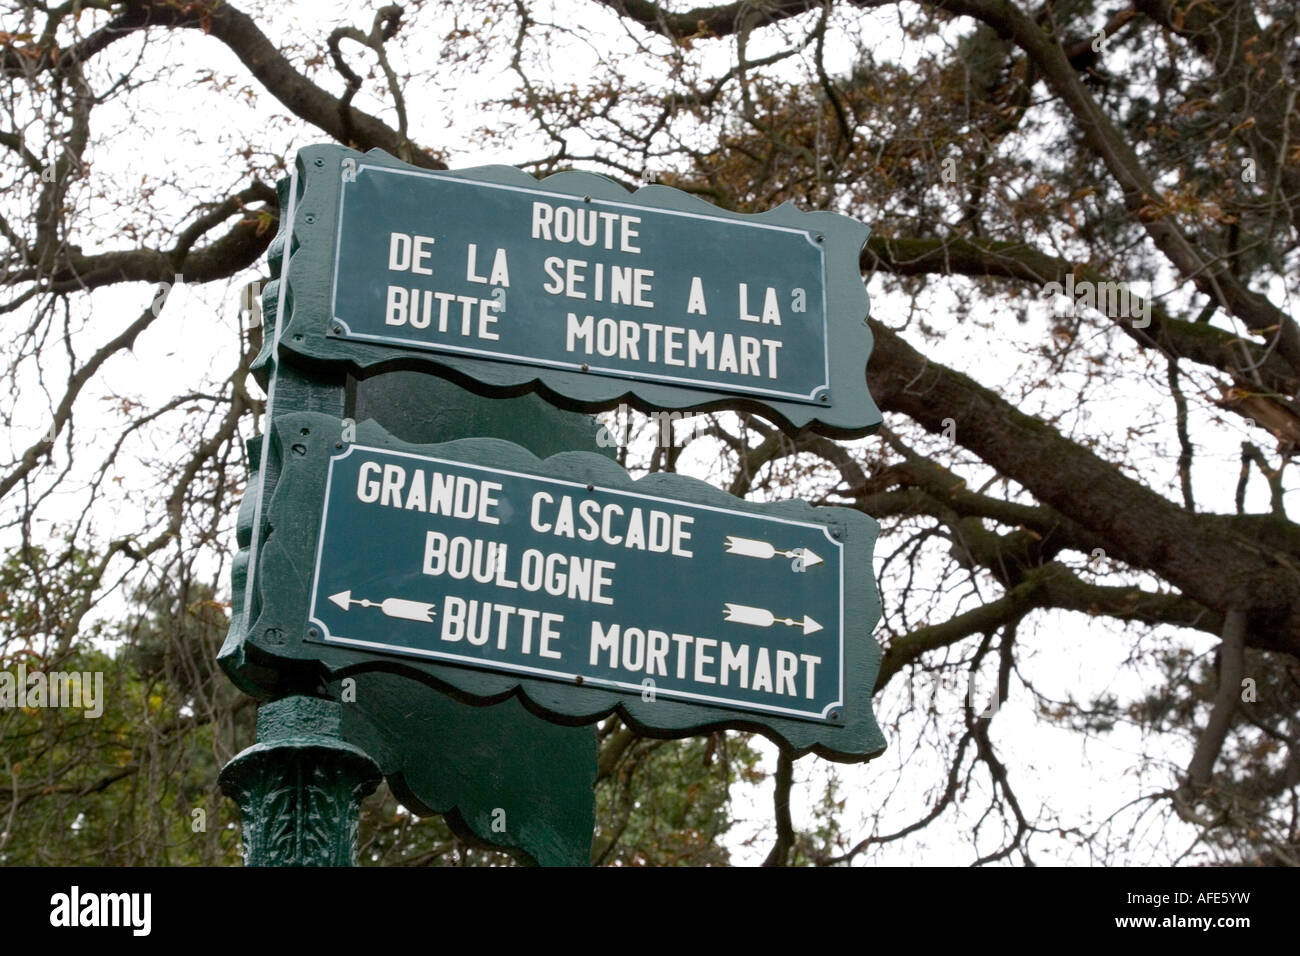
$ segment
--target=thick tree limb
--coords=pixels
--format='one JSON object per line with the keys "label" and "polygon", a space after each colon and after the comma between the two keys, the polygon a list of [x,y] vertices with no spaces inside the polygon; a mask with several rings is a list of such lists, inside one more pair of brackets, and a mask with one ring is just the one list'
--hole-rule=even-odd
{"label": "thick tree limb", "polygon": [[770,3],[758,4],[745,0],[721,5],[695,8],[681,13],[670,13],[649,0],[596,0],[601,4],[609,7],[624,17],[634,21],[651,31],[676,40],[733,35],[745,26],[751,29],[769,25],[823,7],[819,0],[774,0]]}
{"label": "thick tree limb", "polygon": [[1290,316],[1239,280],[1224,261],[1197,248],[1164,205],[1161,192],[1141,162],[1132,144],[1115,126],[1084,85],[1059,43],[1028,15],[1004,0],[934,0],[933,5],[946,11],[972,17],[1008,36],[1031,58],[1049,86],[1073,115],[1088,146],[1100,158],[1122,191],[1129,214],[1142,225],[1157,248],[1199,290],[1245,322],[1254,331],[1276,337],[1278,353],[1300,374],[1300,330]]}
{"label": "thick tree limb", "polygon": [[[1128,212],[1182,276],[1256,332],[1276,340],[1276,349],[1294,374],[1300,374],[1300,329],[1289,315],[1272,304],[1266,296],[1249,288],[1217,254],[1200,249],[1176,222],[1152,176],[1146,170],[1129,140],[1121,133],[1087,89],[1067,51],[1034,18],[1005,0],[934,0],[924,5],[979,20],[1014,42],[1033,62],[1035,69],[1074,117],[1090,149],[1100,158],[1122,191]],[[806,12],[811,4],[778,2],[762,8],[743,3],[698,8],[682,14],[669,14],[646,0],[598,0],[649,29],[670,37],[719,35],[762,26]],[[857,0],[856,7],[882,6],[881,0]]]}
{"label": "thick tree limb", "polygon": [[1022,413],[994,393],[965,376],[927,359],[891,330],[872,319],[875,345],[868,370],[868,385],[881,408],[907,415],[933,433],[943,432],[945,418],[955,420],[955,440],[1066,517],[1108,541],[1109,556],[1155,572],[1208,609],[1247,608],[1252,618],[1251,636],[1262,647],[1300,653],[1300,532],[1287,522],[1188,513],[1039,420]]}
{"label": "thick tree limb", "polygon": [[[1159,301],[1140,301],[1129,311],[1148,311],[1149,325],[1138,329],[1130,319],[1115,318],[1115,325],[1143,349],[1156,350],[1170,357],[1185,358],[1231,375],[1234,387],[1257,398],[1259,402],[1225,401],[1223,407],[1268,426],[1282,439],[1300,444],[1300,417],[1293,397],[1300,391],[1300,375],[1273,349],[1244,339],[1228,331],[1210,325],[1173,318]],[[1064,283],[1067,275],[1099,284],[1114,280],[1094,269],[1045,254],[1024,242],[957,238],[895,238],[872,236],[862,254],[863,271],[879,270],[898,275],[959,275],[1017,280],[1041,287],[1051,282]],[[1274,409],[1268,418],[1258,411],[1260,402]]]}
{"label": "thick tree limb", "polygon": [[[426,168],[446,169],[446,163],[427,149],[409,143],[403,135],[378,119],[354,107],[347,107],[347,130],[340,114],[339,100],[296,71],[288,61],[261,31],[251,18],[226,2],[212,2],[206,7],[208,31],[230,49],[266,89],[295,114],[339,141],[362,150],[380,148],[395,156],[407,155],[409,163]],[[192,15],[177,25],[202,29],[204,20]],[[157,2],[155,8],[168,6],[167,2]]]}
{"label": "thick tree limb", "polygon": [[[0,48],[0,68],[9,76],[28,75],[35,70],[78,63],[108,47],[113,42],[133,32],[154,27],[197,29],[221,42],[233,52],[261,85],[291,111],[338,141],[362,150],[380,148],[398,157],[405,152],[403,135],[375,117],[348,104],[341,113],[341,100],[322,89],[304,75],[298,72],[249,16],[224,0],[196,0],[182,4],[169,0],[129,0],[122,14],[75,46],[62,51],[46,46],[31,50],[7,45]],[[447,169],[445,162],[426,148],[411,146],[408,161],[419,167]]]}
{"label": "thick tree limb", "polygon": [[884,653],[879,674],[873,692],[878,694],[903,667],[928,652],[951,645],[974,634],[991,633],[1021,617],[1039,604],[1038,592],[1042,581],[1028,580],[997,599],[936,625],[920,627],[905,635],[890,642]]}

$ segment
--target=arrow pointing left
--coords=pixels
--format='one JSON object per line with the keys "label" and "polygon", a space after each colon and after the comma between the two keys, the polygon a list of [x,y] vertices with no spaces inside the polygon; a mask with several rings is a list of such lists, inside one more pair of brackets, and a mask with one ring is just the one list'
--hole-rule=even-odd
{"label": "arrow pointing left", "polygon": [[380,602],[373,602],[369,600],[352,598],[349,589],[329,596],[328,600],[346,612],[352,604],[364,607],[378,607],[383,614],[390,617],[433,624],[433,616],[436,612],[434,604],[399,598],[388,598]]}

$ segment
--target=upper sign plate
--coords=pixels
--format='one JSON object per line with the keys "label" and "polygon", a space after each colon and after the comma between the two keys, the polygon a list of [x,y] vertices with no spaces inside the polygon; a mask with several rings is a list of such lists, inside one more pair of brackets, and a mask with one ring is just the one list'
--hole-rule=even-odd
{"label": "upper sign plate", "polygon": [[394,362],[433,369],[486,389],[514,393],[535,387],[565,407],[591,410],[629,399],[648,409],[740,408],[758,411],[793,429],[806,426],[836,436],[862,435],[881,422],[864,380],[872,336],[865,322],[869,305],[857,263],[868,229],[852,219],[827,212],[801,213],[788,206],[757,215],[730,214],[671,187],[649,186],[631,195],[615,182],[589,173],[562,173],[540,183],[519,170],[498,166],[453,173],[419,170],[378,152],[366,155],[323,145],[299,153],[293,220],[293,251],[284,270],[292,311],[280,344],[289,359],[347,360],[360,369]]}

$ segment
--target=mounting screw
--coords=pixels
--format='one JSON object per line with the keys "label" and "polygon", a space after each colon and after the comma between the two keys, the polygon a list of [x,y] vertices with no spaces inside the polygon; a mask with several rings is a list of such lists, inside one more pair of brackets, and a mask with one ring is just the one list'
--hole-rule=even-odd
{"label": "mounting screw", "polygon": [[574,679],[576,685],[580,686],[584,683],[584,679],[582,675],[577,675]]}
{"label": "mounting screw", "polygon": [[589,364],[584,362],[581,366],[581,371],[585,373],[589,371]]}
{"label": "mounting screw", "polygon": [[344,447],[344,443],[340,440],[335,442],[335,449],[341,449]]}
{"label": "mounting screw", "polygon": [[583,199],[584,203],[590,203],[591,201],[591,196],[589,195],[584,195]]}
{"label": "mounting screw", "polygon": [[829,719],[838,721],[840,719],[841,715],[839,710],[832,710],[829,714]]}
{"label": "mounting screw", "polygon": [[819,398],[820,403],[830,403],[830,396],[829,392],[823,392]]}
{"label": "mounting screw", "polygon": [[308,636],[314,638],[319,637],[319,629],[313,627],[308,630]]}
{"label": "mounting screw", "polygon": [[816,242],[820,243],[824,242],[825,236],[819,233],[816,237]]}
{"label": "mounting screw", "polygon": [[317,158],[314,164],[318,167],[324,167],[324,158]]}
{"label": "mounting screw", "polygon": [[594,490],[594,484],[587,484],[585,489],[589,492],[593,492]]}
{"label": "mounting screw", "polygon": [[341,325],[334,325],[331,330],[335,334],[341,334],[343,330]]}
{"label": "mounting screw", "polygon": [[839,538],[843,535],[841,529],[837,526],[831,526],[830,531],[833,538]]}
{"label": "mounting screw", "polygon": [[314,214],[309,214],[304,217],[304,222],[308,225],[314,224],[316,218]]}

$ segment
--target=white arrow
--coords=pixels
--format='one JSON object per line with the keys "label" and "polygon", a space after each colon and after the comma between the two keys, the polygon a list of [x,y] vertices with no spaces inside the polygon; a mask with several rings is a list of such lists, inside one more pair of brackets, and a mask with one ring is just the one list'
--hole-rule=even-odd
{"label": "white arrow", "polygon": [[386,616],[432,624],[436,606],[429,603],[397,598],[389,598],[379,602],[352,598],[350,589],[328,596],[330,601],[345,611],[352,605],[359,605],[363,607],[378,607]]}
{"label": "white arrow", "polygon": [[800,548],[789,550],[779,550],[771,543],[761,540],[728,535],[724,543],[727,553],[762,559],[769,559],[778,556],[801,559],[803,568],[812,567],[823,563],[823,559],[810,549]]}
{"label": "white arrow", "polygon": [[818,632],[825,628],[809,616],[805,614],[802,620],[777,617],[770,610],[743,605],[727,603],[724,610],[724,620],[761,627],[770,627],[777,623],[802,628],[805,636]]}

